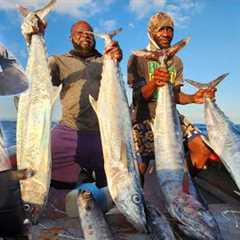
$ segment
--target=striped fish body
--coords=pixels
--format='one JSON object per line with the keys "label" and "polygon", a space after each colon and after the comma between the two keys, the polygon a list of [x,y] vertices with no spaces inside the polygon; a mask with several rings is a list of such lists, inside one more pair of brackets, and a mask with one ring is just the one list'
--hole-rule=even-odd
{"label": "striped fish body", "polygon": [[[238,188],[240,189],[240,171],[239,173],[240,165],[240,132],[229,119],[224,113],[217,105],[216,103],[206,96],[205,99],[204,110],[204,114],[205,122],[207,126],[209,141],[207,143],[218,155],[223,163],[235,182]],[[229,75],[228,73],[224,73],[215,79],[207,83],[201,83],[193,80],[185,79],[186,83],[187,82],[198,89],[204,88],[215,87]]]}
{"label": "striped fish body", "polygon": [[29,90],[22,94],[19,100],[17,122],[17,163],[19,169],[28,168],[32,168],[35,172],[35,176],[30,179],[21,182],[21,190],[23,201],[25,202],[42,206],[46,200],[49,188],[51,172],[50,136],[51,118],[51,95],[50,91],[51,87],[51,79],[50,72],[48,68],[47,56],[43,37],[39,35],[33,35],[29,51],[29,56],[26,71],[26,73],[31,82]]}
{"label": "striped fish body", "polygon": [[208,135],[210,144],[212,148],[218,155],[222,161],[228,171],[231,175],[237,186],[239,190],[240,188],[240,132],[223,112],[217,105],[216,103],[212,101],[208,98],[206,98],[205,105],[205,120],[207,127]]}
{"label": "striped fish body", "polygon": [[132,135],[130,115],[127,99],[118,64],[114,61],[105,57],[104,60],[102,76],[98,99],[97,102],[90,98],[93,106],[97,114],[100,128],[102,145],[103,146],[104,164],[108,185],[109,191],[113,200],[120,211],[139,231],[145,231],[146,217],[145,218],[143,191],[141,187],[134,149]]}
{"label": "striped fish body", "polygon": [[165,198],[166,206],[170,214],[177,222],[179,227],[186,235],[195,239],[209,240],[210,239],[218,239],[219,231],[215,221],[209,212],[192,196],[183,192],[184,160],[185,162],[182,138],[182,133],[179,119],[176,108],[173,95],[172,87],[170,84],[163,87],[159,88],[157,101],[156,114],[153,127],[154,137],[156,171],[160,186]]}
{"label": "striped fish body", "polygon": [[[18,168],[22,169],[27,168],[31,168],[35,173],[34,177],[21,182],[21,192],[23,201],[31,205],[36,206],[34,218],[36,221],[42,208],[45,205],[50,185],[51,171],[51,155],[50,151],[51,145],[50,141],[51,115],[52,105],[55,99],[52,95],[53,88],[52,87],[50,71],[48,67],[47,51],[45,45],[45,41],[42,34],[31,34],[31,42],[28,42],[29,46],[29,55],[26,70],[26,74],[30,82],[30,86],[28,90],[21,95],[18,104],[17,127],[17,160]],[[33,27],[38,27],[38,17],[42,20],[53,8],[57,0],[52,0],[44,7],[34,12],[29,12],[26,8],[19,6],[20,11],[24,17],[24,21],[22,25],[22,32],[26,39],[29,39],[29,30],[31,33]]]}

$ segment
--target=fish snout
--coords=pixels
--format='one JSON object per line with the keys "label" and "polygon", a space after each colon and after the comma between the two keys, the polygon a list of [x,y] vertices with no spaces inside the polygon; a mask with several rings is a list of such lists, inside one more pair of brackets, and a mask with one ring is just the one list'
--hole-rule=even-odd
{"label": "fish snout", "polygon": [[93,207],[92,201],[94,201],[94,199],[92,193],[88,191],[84,190],[83,190],[79,192],[78,197],[78,205],[81,209],[85,209],[86,211],[90,211]]}

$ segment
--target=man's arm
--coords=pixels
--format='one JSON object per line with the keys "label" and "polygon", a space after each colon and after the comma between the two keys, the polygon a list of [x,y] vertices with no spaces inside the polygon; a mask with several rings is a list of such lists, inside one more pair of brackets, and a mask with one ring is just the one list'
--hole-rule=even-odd
{"label": "man's arm", "polygon": [[183,64],[180,58],[176,57],[175,56],[177,74],[175,82],[175,85],[173,89],[175,97],[175,102],[182,105],[191,104],[193,103],[200,104],[204,103],[204,98],[206,95],[212,99],[214,100],[215,98],[215,94],[216,90],[215,88],[201,89],[196,92],[193,94],[187,94],[181,91],[181,87],[183,86]]}
{"label": "man's arm", "polygon": [[204,99],[206,95],[207,96],[214,101],[215,97],[216,88],[212,88],[202,89],[198,90],[196,93],[192,94],[188,94],[181,92],[181,86],[176,86],[175,88],[174,86],[174,91],[175,99],[176,103],[183,105],[189,104],[193,103],[200,104],[204,103]]}
{"label": "man's arm", "polygon": [[141,93],[145,100],[147,100],[151,97],[155,90],[159,87],[161,87],[168,83],[170,80],[170,76],[168,71],[167,68],[156,68],[152,77],[151,81],[150,81],[145,85],[141,88]]}
{"label": "man's arm", "polygon": [[60,75],[60,71],[59,67],[57,63],[56,57],[52,56],[51,55],[48,59],[48,64],[50,71],[52,79],[51,78],[53,86],[59,86],[61,84]]}

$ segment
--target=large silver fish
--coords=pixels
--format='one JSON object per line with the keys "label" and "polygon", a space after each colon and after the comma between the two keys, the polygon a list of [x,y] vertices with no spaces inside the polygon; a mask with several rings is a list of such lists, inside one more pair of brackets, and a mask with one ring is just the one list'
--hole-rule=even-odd
{"label": "large silver fish", "polygon": [[[35,172],[34,177],[21,182],[21,192],[23,201],[31,205],[36,206],[39,211],[47,199],[50,184],[51,172],[51,156],[50,149],[51,145],[50,140],[51,115],[53,100],[51,96],[52,92],[52,88],[50,72],[48,65],[47,54],[45,46],[45,42],[42,34],[34,34],[29,41],[29,55],[26,69],[26,73],[30,83],[30,88],[20,96],[18,107],[17,124],[17,160],[18,168],[26,168],[31,167]],[[30,12],[25,8],[19,7],[21,12],[25,18],[22,27],[23,34],[31,32],[32,27],[38,27],[37,23],[38,21],[36,15],[43,20],[46,15],[52,10],[56,1],[52,0],[50,3],[40,10],[34,12]],[[39,212],[37,211],[36,218],[38,217]]]}
{"label": "large silver fish", "polygon": [[146,204],[147,220],[148,226],[150,233],[150,239],[153,240],[174,240],[176,239],[169,223],[167,219],[163,213],[161,213],[161,211],[153,205],[147,202]]}
{"label": "large silver fish", "polygon": [[107,222],[106,221],[104,217],[104,215],[101,209],[95,201],[91,192],[85,191],[81,191],[78,196],[78,206],[79,214],[81,222],[81,227],[84,235],[84,239],[87,240],[96,240],[101,239],[108,240],[112,240],[114,239],[111,232]]}
{"label": "large silver fish", "polygon": [[[146,219],[144,209],[144,202],[143,191],[141,187],[140,182],[133,142],[129,109],[123,81],[122,80],[119,66],[117,62],[105,56],[104,59],[102,76],[98,99],[97,101],[90,97],[91,103],[97,114],[100,127],[102,146],[103,146],[104,164],[108,185],[109,191],[113,200],[120,211],[139,231],[146,231]],[[110,34],[98,34],[98,36],[103,37],[106,45],[112,42],[111,38],[117,31]]]}
{"label": "large silver fish", "polygon": [[[184,169],[185,163],[185,156],[183,146],[183,140],[179,117],[177,111],[171,83],[159,88],[157,102],[155,117],[153,125],[154,139],[155,157],[156,171],[161,190],[164,196],[166,207],[169,213],[176,221],[180,229],[188,236],[194,239],[210,240],[217,239],[218,233],[218,229],[215,221],[208,211],[191,195],[183,192]],[[188,39],[183,39],[183,40],[174,45],[175,53],[188,43]],[[167,55],[158,53],[160,57],[160,59],[153,58],[162,62],[162,67],[165,67],[165,59],[170,57]],[[161,50],[156,51],[161,53]]]}
{"label": "large silver fish", "polygon": [[21,65],[17,63],[17,61],[13,54],[2,44],[0,44],[0,94],[1,96],[10,95],[15,95],[20,93],[24,91],[28,88],[28,81],[23,69]]}
{"label": "large silver fish", "polygon": [[[205,105],[204,116],[207,127],[209,142],[212,148],[218,155],[235,182],[240,190],[240,132],[229,119],[224,113],[217,105],[216,102],[211,100],[210,98],[206,97],[205,100]],[[214,87],[224,79],[228,74],[223,74],[216,79],[206,84],[200,83],[190,80],[186,79],[185,81],[199,89],[203,88]]]}

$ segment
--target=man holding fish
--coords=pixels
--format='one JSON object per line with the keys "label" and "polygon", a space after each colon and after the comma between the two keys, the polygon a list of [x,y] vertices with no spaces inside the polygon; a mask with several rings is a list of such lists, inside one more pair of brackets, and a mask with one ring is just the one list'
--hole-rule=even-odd
{"label": "man holding fish", "polygon": [[[62,89],[60,93],[60,99],[62,107],[62,118],[59,123],[52,131],[52,183],[56,186],[73,187],[77,181],[94,181],[91,174],[94,172],[96,179],[96,183],[98,187],[106,186],[106,178],[104,170],[102,150],[98,121],[96,115],[89,102],[89,94],[97,99],[100,84],[103,60],[103,56],[95,49],[95,40],[94,35],[88,32],[93,32],[93,29],[88,22],[81,20],[72,25],[70,37],[74,48],[69,52],[62,55],[57,55],[49,57],[49,65],[52,77],[52,82],[54,86],[62,85]],[[122,53],[117,42],[114,41],[110,46],[106,48],[104,53],[117,61],[122,60]],[[39,20],[40,30],[44,30],[44,23]],[[38,33],[33,30],[34,34]]]}
{"label": "man holding fish", "polygon": [[[191,95],[182,92],[181,88],[183,84],[183,65],[181,59],[175,56],[167,61],[167,68],[160,67],[160,63],[155,60],[147,60],[140,56],[132,55],[129,60],[128,67],[128,82],[133,89],[133,102],[135,115],[134,122],[135,124],[133,128],[134,132],[134,136],[138,152],[140,156],[139,167],[142,178],[148,166],[150,160],[154,159],[153,140],[153,134],[151,129],[150,122],[155,118],[155,113],[157,94],[157,88],[164,86],[170,82],[173,84],[173,87],[175,102],[182,105],[194,103],[200,104],[204,103],[204,96],[208,95],[211,99],[215,99],[215,88],[202,89],[198,90],[195,94]],[[174,34],[174,24],[173,19],[167,14],[162,12],[158,12],[153,16],[151,18],[148,27],[148,33],[149,43],[146,50],[151,51],[156,51],[162,49],[168,49],[171,45]],[[199,132],[183,115],[179,114],[184,137],[183,141],[186,145],[189,151],[191,160],[193,166],[199,169],[203,168],[207,160],[213,156],[213,153],[204,143]]]}

